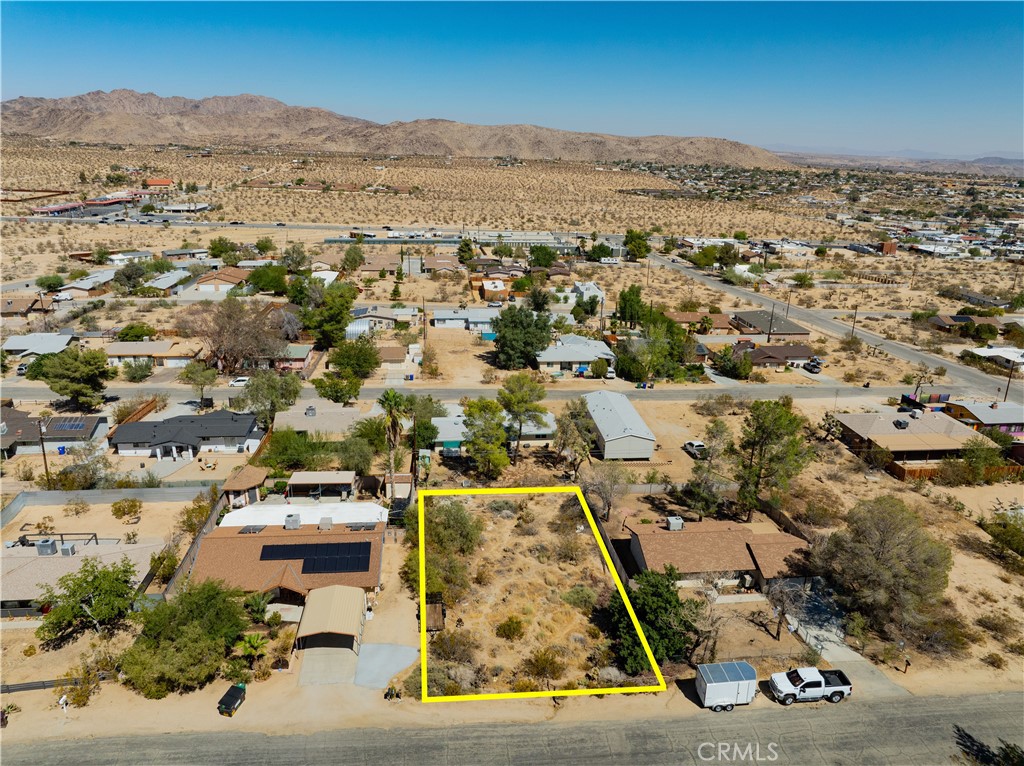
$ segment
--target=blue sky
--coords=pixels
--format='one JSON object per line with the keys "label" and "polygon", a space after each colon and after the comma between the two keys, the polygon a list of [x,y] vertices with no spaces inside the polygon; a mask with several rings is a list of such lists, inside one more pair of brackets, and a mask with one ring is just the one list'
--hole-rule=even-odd
{"label": "blue sky", "polygon": [[86,3],[4,3],[2,7],[2,97],[67,95],[120,88],[191,97],[253,93],[381,122],[435,117],[482,124],[519,123],[631,135],[656,134],[717,136],[760,145],[843,148],[870,151],[912,149],[968,157],[995,150],[1020,152],[1024,146],[1024,9],[1023,3],[587,3]]}

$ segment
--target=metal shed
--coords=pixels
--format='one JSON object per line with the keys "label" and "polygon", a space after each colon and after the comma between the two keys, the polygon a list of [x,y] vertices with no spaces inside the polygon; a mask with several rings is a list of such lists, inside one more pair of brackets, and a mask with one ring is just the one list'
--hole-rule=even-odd
{"label": "metal shed", "polygon": [[624,394],[605,391],[599,391],[583,395],[591,419],[594,423],[597,434],[597,447],[601,451],[603,459],[638,460],[650,459],[653,455],[656,440],[653,433],[628,399]]}

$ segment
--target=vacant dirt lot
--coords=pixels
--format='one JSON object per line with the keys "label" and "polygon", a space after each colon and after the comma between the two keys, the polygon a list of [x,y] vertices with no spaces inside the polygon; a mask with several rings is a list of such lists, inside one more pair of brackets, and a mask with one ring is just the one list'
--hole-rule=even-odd
{"label": "vacant dirt lot", "polygon": [[[472,512],[485,520],[482,546],[466,562],[474,583],[466,597],[448,609],[446,631],[467,630],[478,644],[475,678],[471,690],[462,682],[463,693],[490,693],[584,686],[591,680],[607,647],[607,639],[590,621],[590,608],[599,595],[614,586],[602,563],[599,548],[575,496],[559,494],[538,494],[460,498]],[[537,650],[550,650],[562,669],[547,679],[535,676],[523,664]],[[522,621],[522,636],[508,639],[497,636],[496,628],[512,618]]]}

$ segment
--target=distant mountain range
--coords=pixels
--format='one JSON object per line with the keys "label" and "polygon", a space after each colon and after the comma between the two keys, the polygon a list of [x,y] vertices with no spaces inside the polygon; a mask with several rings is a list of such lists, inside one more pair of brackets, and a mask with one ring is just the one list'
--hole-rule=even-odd
{"label": "distant mountain range", "polygon": [[765,149],[719,138],[656,136],[632,137],[565,131],[529,125],[479,126],[437,119],[380,124],[316,108],[290,106],[274,99],[253,95],[221,96],[197,100],[124,90],[96,91],[77,96],[54,99],[21,97],[0,103],[0,126],[4,135],[26,135],[54,140],[128,144],[246,145],[302,148],[359,153],[469,157],[513,156],[524,159],[555,159],[601,162],[629,159],[684,164],[704,164],[770,168],[792,167],[788,163]]}
{"label": "distant mountain range", "polygon": [[1008,150],[991,150],[983,152],[981,157],[948,154],[911,149],[889,150],[867,150],[842,147],[817,147],[774,143],[776,144],[765,144],[764,148],[774,152],[811,155],[871,157],[923,160],[946,160],[989,164],[1024,162],[1024,152]]}

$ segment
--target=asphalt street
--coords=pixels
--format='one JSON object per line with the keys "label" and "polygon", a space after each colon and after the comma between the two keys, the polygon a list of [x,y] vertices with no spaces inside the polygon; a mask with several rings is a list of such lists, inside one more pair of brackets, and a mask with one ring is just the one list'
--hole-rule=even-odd
{"label": "asphalt street", "polygon": [[[1024,742],[1024,697],[1019,693],[961,697],[914,697],[892,704],[857,698],[835,705],[799,705],[789,708],[738,709],[731,714],[703,712],[694,717],[572,723],[457,725],[437,728],[353,729],[290,735],[282,731],[161,734],[151,736],[80,740],[54,739],[3,747],[4,766],[139,766],[147,764],[188,764],[192,766],[232,766],[293,763],[309,766],[348,764],[363,766],[499,765],[560,766],[672,766],[733,763],[772,763],[781,766],[947,764],[958,752],[957,733],[989,747],[999,747],[1000,739],[1019,744]],[[244,721],[244,706],[235,720]]]}

